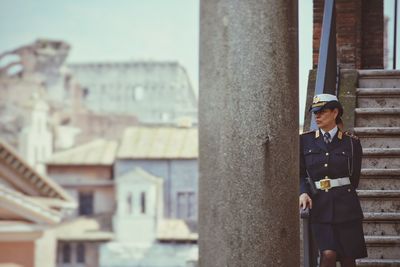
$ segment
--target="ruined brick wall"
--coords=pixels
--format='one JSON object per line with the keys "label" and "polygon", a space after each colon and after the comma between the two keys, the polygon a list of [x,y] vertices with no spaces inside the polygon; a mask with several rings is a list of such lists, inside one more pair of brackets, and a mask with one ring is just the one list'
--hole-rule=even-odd
{"label": "ruined brick wall", "polygon": [[[383,0],[336,0],[336,14],[337,50],[338,62],[342,68],[353,69],[383,68],[383,36],[384,30],[383,7]],[[324,4],[324,0],[313,0],[314,7],[313,26],[313,66],[316,67],[318,63],[319,49],[322,25],[323,12]]]}

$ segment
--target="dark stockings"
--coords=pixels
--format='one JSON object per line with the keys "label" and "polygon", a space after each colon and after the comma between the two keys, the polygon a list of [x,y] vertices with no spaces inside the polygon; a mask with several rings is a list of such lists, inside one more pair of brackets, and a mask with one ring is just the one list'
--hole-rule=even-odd
{"label": "dark stockings", "polygon": [[325,250],[321,252],[321,258],[320,267],[336,267],[336,256],[337,256],[335,251],[331,250]]}
{"label": "dark stockings", "polygon": [[[336,264],[337,254],[335,251],[331,250],[325,250],[321,252],[321,258],[320,267],[336,267]],[[347,257],[343,257],[340,261],[342,267],[355,267],[355,260],[352,258]]]}
{"label": "dark stockings", "polygon": [[342,258],[340,262],[341,262],[341,266],[344,267],[356,267],[355,260],[352,258],[344,257],[346,258]]}

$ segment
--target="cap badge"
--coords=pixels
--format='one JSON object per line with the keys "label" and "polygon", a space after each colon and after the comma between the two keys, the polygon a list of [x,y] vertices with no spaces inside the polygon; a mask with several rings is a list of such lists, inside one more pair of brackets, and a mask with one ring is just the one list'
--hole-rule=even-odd
{"label": "cap badge", "polygon": [[318,103],[320,100],[321,99],[317,96],[316,95],[313,99],[313,104]]}

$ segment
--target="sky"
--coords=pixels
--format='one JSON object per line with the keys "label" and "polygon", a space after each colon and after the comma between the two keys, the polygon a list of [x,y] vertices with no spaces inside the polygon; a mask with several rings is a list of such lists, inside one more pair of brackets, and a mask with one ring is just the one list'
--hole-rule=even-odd
{"label": "sky", "polygon": [[[198,90],[199,12],[199,0],[120,0],[116,1],[108,0],[38,0],[34,1],[20,0],[0,0],[0,53],[32,42],[39,38],[59,39],[64,40],[72,46],[67,63],[109,61],[148,60],[170,60],[177,61],[186,67],[193,86]],[[312,0],[300,0],[299,5],[299,73],[300,103],[299,120],[303,121],[304,106],[308,75],[312,65]]]}

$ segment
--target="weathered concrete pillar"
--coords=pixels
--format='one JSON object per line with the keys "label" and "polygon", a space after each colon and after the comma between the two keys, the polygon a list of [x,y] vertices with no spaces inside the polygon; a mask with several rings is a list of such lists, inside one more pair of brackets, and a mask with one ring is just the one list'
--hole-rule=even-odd
{"label": "weathered concrete pillar", "polygon": [[298,163],[298,64],[297,41],[297,0],[201,0],[200,64],[200,187],[199,225],[200,267],[271,266],[299,266]]}

